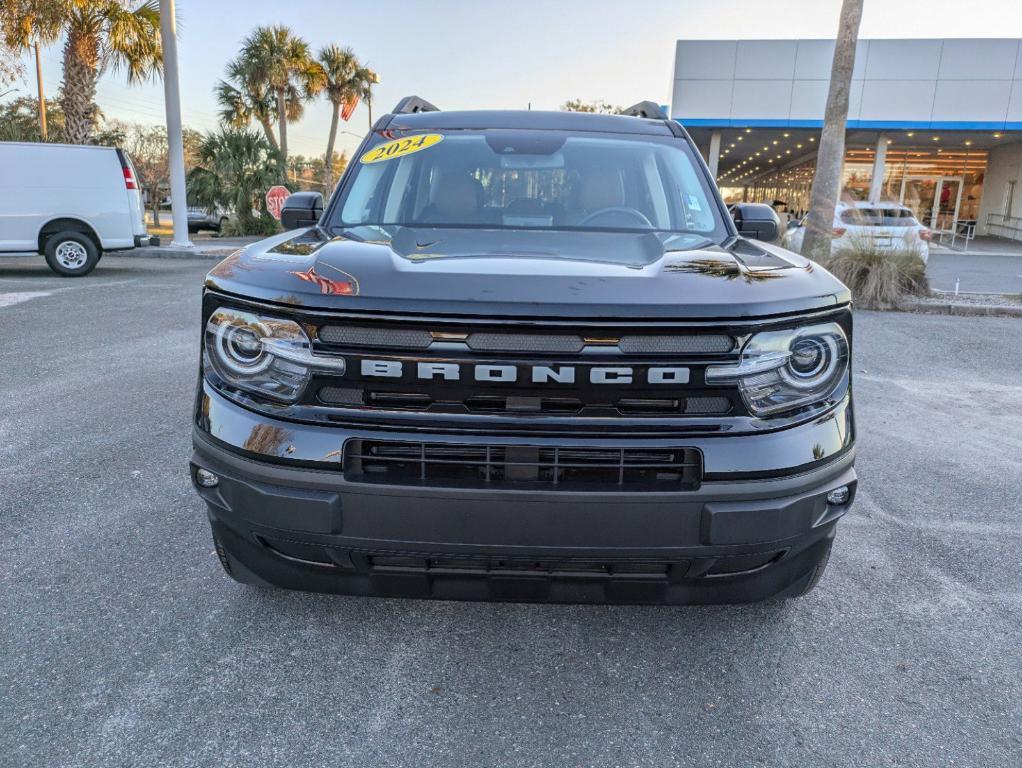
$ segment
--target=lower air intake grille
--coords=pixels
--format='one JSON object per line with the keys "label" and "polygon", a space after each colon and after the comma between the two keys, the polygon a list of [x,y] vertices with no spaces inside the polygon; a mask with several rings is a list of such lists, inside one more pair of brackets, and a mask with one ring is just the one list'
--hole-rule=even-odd
{"label": "lower air intake grille", "polygon": [[344,471],[346,480],[364,483],[445,487],[481,487],[617,491],[673,491],[698,489],[702,473],[702,457],[698,450],[690,448],[608,448],[523,446],[384,441],[352,439],[344,447]]}

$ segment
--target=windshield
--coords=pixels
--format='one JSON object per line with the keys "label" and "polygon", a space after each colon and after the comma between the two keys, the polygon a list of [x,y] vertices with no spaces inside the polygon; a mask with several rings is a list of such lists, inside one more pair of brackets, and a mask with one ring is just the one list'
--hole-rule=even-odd
{"label": "windshield", "polygon": [[395,227],[413,227],[611,232],[657,232],[693,234],[718,241],[726,235],[710,193],[686,143],[669,137],[526,130],[457,131],[382,136],[357,159],[331,215],[330,228],[378,227],[391,238]]}

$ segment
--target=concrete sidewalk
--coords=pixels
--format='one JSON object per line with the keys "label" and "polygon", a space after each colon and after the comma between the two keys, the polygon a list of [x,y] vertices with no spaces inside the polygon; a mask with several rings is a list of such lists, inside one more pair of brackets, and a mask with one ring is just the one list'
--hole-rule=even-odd
{"label": "concrete sidewalk", "polygon": [[1002,254],[973,252],[965,253],[931,250],[926,272],[932,289],[943,291],[956,291],[956,284],[960,292],[1008,294],[1022,294],[1022,248],[1016,254]]}
{"label": "concrete sidewalk", "polygon": [[967,246],[960,238],[952,249],[950,239],[946,238],[943,245],[936,238],[931,245],[931,253],[953,253],[967,255],[1022,256],[1022,241],[1015,241],[999,237],[979,236],[969,242]]}
{"label": "concrete sidewalk", "polygon": [[158,246],[148,246],[134,249],[121,254],[134,257],[155,258],[185,258],[222,259],[240,248],[264,238],[256,236],[251,237],[217,238],[196,238],[192,240],[193,248],[177,248],[169,245],[170,238],[164,238],[165,242]]}

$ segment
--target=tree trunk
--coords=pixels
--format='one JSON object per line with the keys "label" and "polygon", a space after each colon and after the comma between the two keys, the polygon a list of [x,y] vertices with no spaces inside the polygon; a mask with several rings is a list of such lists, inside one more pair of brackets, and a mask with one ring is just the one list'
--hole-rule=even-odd
{"label": "tree trunk", "polygon": [[258,120],[264,132],[266,139],[275,150],[279,150],[279,145],[270,120],[264,116],[259,116]]}
{"label": "tree trunk", "polygon": [[95,96],[98,77],[99,41],[94,35],[84,34],[71,25],[64,47],[62,103],[65,120],[65,141],[72,144],[89,144],[93,141],[96,113]]}
{"label": "tree trunk", "polygon": [[288,155],[287,126],[286,103],[285,92],[281,89],[277,94],[277,101],[279,117],[279,150],[285,166],[287,161]]}
{"label": "tree trunk", "polygon": [[339,115],[342,105],[335,102],[332,105],[332,113],[327,146],[325,156],[325,167],[323,180],[325,196],[329,196],[333,188],[333,159],[336,136],[338,128]]}
{"label": "tree trunk", "polygon": [[834,213],[841,186],[850,87],[854,66],[858,32],[863,8],[863,0],[843,0],[832,67],[829,90],[811,194],[810,208],[802,250],[803,256],[816,261],[825,260],[830,256]]}
{"label": "tree trunk", "polygon": [[159,187],[150,191],[150,203],[152,207],[153,221],[153,227],[160,227],[160,204]]}
{"label": "tree trunk", "polygon": [[251,192],[247,188],[239,187],[236,202],[236,213],[241,234],[247,234],[251,232],[253,227]]}

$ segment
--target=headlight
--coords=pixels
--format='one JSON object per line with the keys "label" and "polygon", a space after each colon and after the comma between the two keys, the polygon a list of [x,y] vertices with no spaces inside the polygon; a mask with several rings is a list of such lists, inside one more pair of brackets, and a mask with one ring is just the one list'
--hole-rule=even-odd
{"label": "headlight", "polygon": [[796,409],[803,406],[837,400],[848,388],[849,348],[847,338],[842,328],[835,322],[792,329],[759,333],[751,337],[743,349],[741,361],[736,365],[709,367],[706,372],[707,384],[736,383],[749,410],[755,415],[766,416]]}
{"label": "headlight", "polygon": [[296,322],[228,308],[219,308],[210,316],[205,329],[205,365],[231,386],[284,402],[294,402],[299,398],[314,369],[322,369],[337,373],[344,373],[344,359],[313,356],[308,336]]}

